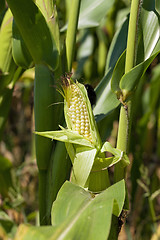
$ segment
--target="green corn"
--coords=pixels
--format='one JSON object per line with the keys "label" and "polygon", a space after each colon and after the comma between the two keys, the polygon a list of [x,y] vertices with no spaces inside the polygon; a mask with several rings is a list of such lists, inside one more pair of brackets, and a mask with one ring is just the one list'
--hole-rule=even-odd
{"label": "green corn", "polygon": [[[67,78],[65,82],[63,84],[63,88],[65,96],[66,107],[66,109],[67,107],[65,116],[67,113],[66,120],[69,126],[68,127],[72,130],[76,132],[81,135],[82,135],[90,141],[92,142],[92,134],[91,134],[89,113],[85,99],[79,87],[78,88],[78,84],[74,83],[68,78]],[[70,119],[70,121],[67,120]]]}

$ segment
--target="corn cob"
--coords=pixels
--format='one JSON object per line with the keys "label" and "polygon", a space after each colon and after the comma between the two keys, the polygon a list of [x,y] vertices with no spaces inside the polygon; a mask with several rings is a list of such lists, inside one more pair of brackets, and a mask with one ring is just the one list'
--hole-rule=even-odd
{"label": "corn cob", "polygon": [[68,127],[72,130],[83,136],[91,142],[92,142],[92,136],[90,126],[91,126],[90,121],[89,113],[87,104],[83,94],[79,87],[77,83],[75,83],[69,78],[65,78],[62,85],[64,92],[64,96],[66,104],[67,110],[65,111],[67,116],[65,116]]}

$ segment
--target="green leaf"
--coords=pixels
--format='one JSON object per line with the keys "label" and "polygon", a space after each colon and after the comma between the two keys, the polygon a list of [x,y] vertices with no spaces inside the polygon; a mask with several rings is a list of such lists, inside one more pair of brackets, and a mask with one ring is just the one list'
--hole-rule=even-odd
{"label": "green leaf", "polygon": [[94,164],[93,165],[92,171],[99,171],[103,169],[108,168],[112,166],[121,160],[121,158],[117,157],[101,158],[97,157],[95,160]]}
{"label": "green leaf", "polygon": [[125,72],[125,63],[126,55],[126,51],[124,51],[121,56],[120,56],[114,69],[111,81],[111,86],[113,93],[114,91],[119,98],[119,95],[121,91],[119,84],[121,79]]}
{"label": "green leaf", "polygon": [[23,68],[27,68],[31,67],[31,62],[33,61],[31,56],[27,49],[25,44],[20,33],[18,28],[15,22],[16,21],[13,21],[13,25],[12,29],[13,33],[12,48],[12,53],[14,60],[18,66],[21,66]]}
{"label": "green leaf", "polygon": [[53,204],[52,211],[52,226],[45,226],[37,227],[23,224],[19,227],[14,240],[24,240],[28,239],[33,240],[65,240],[72,239],[85,240],[83,239],[91,240],[96,239],[101,240],[105,240],[108,238],[111,225],[112,213],[117,216],[119,216],[122,210],[124,204],[125,196],[125,184],[123,180],[113,185],[103,192],[95,197],[87,191],[80,187],[69,182],[65,182],[59,192],[56,200]]}
{"label": "green leaf", "polygon": [[97,153],[97,149],[91,149],[83,147],[76,148],[76,153],[73,165],[72,182],[77,184],[83,187],[84,187],[91,171],[94,161],[95,157]]}
{"label": "green leaf", "polygon": [[[59,93],[58,93],[54,87],[50,87],[54,85],[55,80],[51,70],[46,66],[42,64],[38,64],[35,66],[34,99],[35,122],[35,130],[38,131],[47,131],[56,130],[58,126],[58,125],[61,121],[61,115],[63,107],[62,105],[51,106],[52,103],[59,101],[61,101],[61,97]],[[36,146],[37,162],[40,169],[47,169],[48,167],[48,163],[50,160],[50,156],[52,152],[53,144],[49,139],[46,139],[36,135],[35,137],[36,139]]]}
{"label": "green leaf", "polygon": [[96,121],[100,121],[101,120],[113,110],[117,107],[119,106],[120,102],[118,101],[116,96],[111,89],[111,79],[113,70],[117,61],[125,49],[126,48],[127,40],[128,19],[127,17],[122,23],[115,34],[110,47],[109,50],[107,57],[105,75],[101,81],[100,82],[96,89],[97,100],[96,105],[93,110],[96,120]]}
{"label": "green leaf", "polygon": [[[110,9],[113,5],[114,4],[114,0],[107,1],[103,0],[91,0],[85,1],[87,0],[82,0],[80,11],[79,19],[78,24],[78,29],[94,27],[99,26],[100,22],[106,15]],[[67,26],[66,24],[61,30],[62,31],[66,30]]]}
{"label": "green leaf", "polygon": [[55,2],[48,0],[36,0],[35,3],[42,13],[45,18],[46,21],[48,26],[49,26],[50,31],[55,41],[58,50],[60,53],[60,32],[59,27],[58,16],[56,8],[56,4],[53,3]]}
{"label": "green leaf", "polygon": [[80,240],[85,239],[91,240],[93,239],[104,240],[108,237],[111,224],[112,212],[118,217],[123,207],[125,196],[125,185],[123,180],[115,184],[100,194],[93,198],[91,194],[80,187],[68,182],[64,184],[59,192],[56,200],[53,204],[52,211],[52,224],[56,229],[52,239],[74,239],[76,238]]}
{"label": "green leaf", "polygon": [[26,0],[7,0],[8,4],[12,12],[17,25],[26,45],[35,63],[44,63],[48,64],[51,68],[55,69],[57,67],[58,59],[58,53],[56,45],[54,40],[51,34],[48,26],[42,14],[32,0],[24,1]]}
{"label": "green leaf", "polygon": [[103,0],[87,0],[89,1],[83,0],[81,5],[80,14],[79,18],[78,29],[85,28],[93,27],[98,26],[100,22],[103,18],[108,12],[113,5],[114,4],[114,0],[107,1]]}
{"label": "green leaf", "polygon": [[87,146],[91,148],[94,148],[94,146],[91,142],[86,139],[81,135],[68,129],[63,129],[65,130],[54,131],[38,132],[34,132],[38,135],[43,136],[49,138],[53,140],[53,139],[64,142],[68,143],[72,143],[84,146]]}
{"label": "green leaf", "polygon": [[112,71],[112,69],[111,68],[101,81],[96,90],[97,95],[97,99],[95,107],[93,108],[93,112],[95,116],[96,121],[100,121],[101,120],[114,109],[121,103],[117,100],[117,99],[116,95],[112,92],[110,83]]}
{"label": "green leaf", "polygon": [[112,40],[107,57],[106,65],[106,69],[105,72],[107,72],[109,68],[111,68],[113,69],[117,62],[117,61],[126,48],[127,42],[128,26],[129,20],[128,15],[124,20],[120,26],[117,30]]}
{"label": "green leaf", "polygon": [[[77,51],[77,63],[78,63],[76,71],[73,76],[75,80],[76,79],[79,79],[82,74],[84,67],[84,66],[86,62],[89,58],[89,56],[91,56],[93,52],[94,46],[94,38],[89,29],[87,29],[79,31],[80,39],[79,43],[80,45],[80,46]],[[88,71],[88,68],[87,69]]]}
{"label": "green leaf", "polygon": [[105,152],[106,151],[111,153],[116,156],[120,157],[122,152],[121,150],[111,147],[113,146],[108,142],[106,141],[103,145],[101,149],[101,152]]}
{"label": "green leaf", "polygon": [[12,60],[11,52],[12,50],[11,46],[12,36],[12,25],[13,17],[11,11],[8,9],[3,19],[3,21],[1,25],[0,38],[0,44],[1,48],[0,55],[0,69],[4,74],[8,72],[10,65],[10,64]]}
{"label": "green leaf", "polygon": [[92,170],[94,171],[98,171],[104,169],[104,168],[108,168],[112,166],[121,161],[122,162],[122,166],[125,167],[129,165],[130,163],[129,159],[125,153],[124,152],[120,152],[122,153],[121,156],[118,156],[106,158],[101,158],[97,157],[95,160]]}
{"label": "green leaf", "polygon": [[154,0],[150,5],[144,1],[144,3],[142,6],[140,17],[139,40],[138,38],[139,45],[138,48],[137,61],[135,62],[139,63],[143,61],[148,59],[152,54],[155,47],[158,41],[160,36],[159,27],[159,18],[157,13],[155,10],[155,4]]}
{"label": "green leaf", "polygon": [[47,226],[43,227],[45,226],[38,227],[32,226],[28,224],[24,225],[26,224],[21,224],[19,227],[15,237],[14,240],[20,240],[18,239],[25,240],[47,240],[52,239],[52,235],[53,235],[54,228],[50,226]]}
{"label": "green leaf", "polygon": [[109,158],[102,157],[99,153],[99,156],[97,156],[94,162],[94,164],[92,170],[93,171],[98,171],[103,169],[106,168],[110,167],[114,165],[120,161],[121,161],[124,167],[130,164],[130,162],[128,156],[122,151],[116,148],[113,148],[109,142],[105,142],[102,147],[101,152],[101,153],[105,152],[109,152],[113,154],[115,156],[113,157],[107,157]]}
{"label": "green leaf", "polygon": [[74,145],[75,144],[65,143],[66,148],[69,156],[72,162],[73,165],[73,163],[75,158],[76,152]]}
{"label": "green leaf", "polygon": [[[51,157],[48,168],[48,171],[47,176],[48,174],[46,185],[47,186],[46,193],[47,191],[45,202],[46,200],[46,205],[47,207],[45,215],[49,216],[50,218],[51,209],[53,201],[55,201],[57,194],[64,182],[70,178],[71,166],[71,162],[69,158],[67,155],[65,144],[61,142],[56,142],[56,145]],[[71,145],[73,144],[68,144]]]}
{"label": "green leaf", "polygon": [[124,100],[134,91],[137,86],[137,85],[149,66],[156,56],[157,56],[158,52],[153,55],[145,61],[144,61],[137,65],[128,72],[125,74],[124,75],[125,59],[125,51],[120,57],[114,69],[112,77],[111,84],[112,89],[116,94],[118,99],[122,90],[123,94]]}
{"label": "green leaf", "polygon": [[120,81],[120,87],[122,90],[124,98],[124,102],[128,96],[134,91],[137,86],[138,83],[143,75],[146,71],[148,67],[154,59],[157,56],[158,52],[145,61],[139,64],[133,68],[128,72],[124,75],[123,76]]}

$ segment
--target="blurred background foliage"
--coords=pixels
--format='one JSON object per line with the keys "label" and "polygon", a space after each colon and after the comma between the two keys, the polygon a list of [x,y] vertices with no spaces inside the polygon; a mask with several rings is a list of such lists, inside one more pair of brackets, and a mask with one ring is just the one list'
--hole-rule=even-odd
{"label": "blurred background foliage", "polygon": [[[7,2],[1,0],[0,13],[0,22],[1,26],[0,35],[0,52],[6,51],[6,54],[0,55],[0,127],[0,231],[0,238],[4,239],[15,234],[16,228],[22,222],[27,223],[38,224],[38,182],[37,178],[38,174],[35,157],[34,136],[32,132],[34,130],[33,105],[33,90],[35,71],[32,59],[26,48],[25,59],[19,59],[24,64],[19,67],[17,55],[14,51],[16,42],[12,41],[12,23],[13,19],[11,13],[7,11]],[[160,55],[158,55],[152,63],[143,77],[136,92],[136,100],[134,101],[133,122],[131,134],[130,151],[129,155],[131,162],[128,171],[127,180],[130,202],[130,211],[125,224],[118,239],[153,239],[157,239],[155,233],[160,234],[160,227],[159,223],[160,217],[160,115]],[[110,65],[109,58],[111,44],[115,35],[120,29],[122,24],[124,24],[124,32],[127,32],[127,21],[130,8],[130,0],[116,0],[111,2],[109,9],[105,13],[100,23],[91,28],[89,24],[84,28],[80,29],[87,21],[82,14],[77,37],[74,61],[73,66],[74,77],[81,82],[90,84],[95,88],[108,70]],[[108,140],[115,146],[118,126],[118,118],[119,108],[115,108],[111,113],[101,120],[97,119],[100,132],[103,141]],[[58,0],[56,2],[59,24],[61,31],[60,38],[62,47],[64,43],[65,35],[64,31],[70,10],[71,0],[62,1]],[[10,43],[2,38],[2,32],[6,30],[6,34],[11,36]],[[14,37],[19,38],[19,33],[13,23]],[[119,42],[120,46],[125,49],[126,44],[123,42]],[[6,41],[6,45],[2,50],[1,45]],[[157,2],[157,12],[159,12],[158,0]],[[116,60],[112,59],[115,66]],[[97,92],[97,99],[100,93]],[[112,169],[110,171],[112,175]]]}

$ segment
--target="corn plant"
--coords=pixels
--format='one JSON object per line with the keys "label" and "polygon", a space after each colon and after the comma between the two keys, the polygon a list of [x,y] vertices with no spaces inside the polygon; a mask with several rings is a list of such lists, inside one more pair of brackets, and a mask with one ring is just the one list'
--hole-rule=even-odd
{"label": "corn plant", "polygon": [[[128,196],[126,182],[126,174],[129,163],[128,153],[130,144],[133,140],[132,135],[132,124],[140,96],[138,95],[143,83],[143,77],[147,69],[160,51],[159,6],[155,1],[149,1],[131,0],[130,14],[125,16],[110,45],[108,55],[106,51],[107,43],[100,27],[107,13],[111,15],[111,9],[114,9],[114,1],[66,0],[68,8],[68,23],[60,28],[59,13],[64,9],[57,9],[60,4],[54,1],[28,0],[7,0],[8,8],[4,12],[5,16],[1,25],[0,44],[4,46],[4,54],[0,54],[0,66],[2,73],[0,91],[1,97],[0,108],[3,115],[0,125],[0,131],[2,131],[9,112],[12,93],[15,83],[26,69],[35,67],[34,94],[35,138],[36,158],[39,175],[39,203],[40,227],[22,224],[18,229],[14,239],[89,239],[117,239],[121,226],[120,222],[124,213],[129,210]],[[89,29],[95,27],[97,36],[100,42],[99,51],[98,72],[102,75],[101,68],[104,64],[106,53],[105,73],[96,88],[97,101],[93,109],[90,102],[86,88],[80,81],[76,80],[85,64],[91,64],[89,57],[92,47],[92,35]],[[113,113],[120,107],[119,118],[119,127],[115,147],[106,139],[106,132],[113,118]],[[154,223],[156,218],[153,205],[153,195],[147,189],[149,205]],[[82,42],[76,53],[77,31],[82,33]],[[74,67],[74,62],[79,52],[81,53],[77,68]],[[112,178],[108,171],[114,165],[114,173]],[[86,77],[90,78],[91,74],[87,67],[85,71]],[[145,189],[143,182],[138,182]]]}

